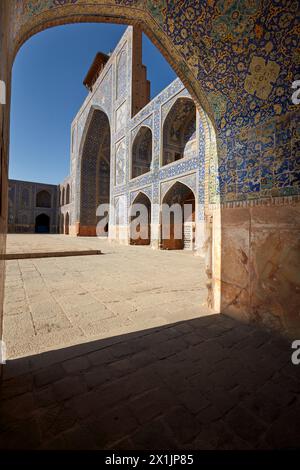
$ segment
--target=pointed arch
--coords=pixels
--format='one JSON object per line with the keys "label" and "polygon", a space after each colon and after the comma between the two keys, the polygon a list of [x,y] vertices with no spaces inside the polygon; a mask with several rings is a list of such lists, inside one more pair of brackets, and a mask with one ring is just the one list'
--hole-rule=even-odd
{"label": "pointed arch", "polygon": [[42,190],[36,193],[36,207],[52,208],[51,207],[51,194],[46,190]]}
{"label": "pointed arch", "polygon": [[109,119],[106,113],[100,108],[93,107],[89,115],[85,134],[82,142],[80,196],[80,210],[79,235],[95,236],[97,221],[96,210],[99,205],[109,203],[110,187],[110,157],[111,135]]}
{"label": "pointed arch", "polygon": [[181,159],[195,155],[196,149],[196,107],[194,102],[191,98],[185,97],[180,97],[176,99],[164,120],[163,125],[162,165],[163,166]]}
{"label": "pointed arch", "polygon": [[50,216],[44,213],[40,213],[35,219],[35,233],[50,233]]}
{"label": "pointed arch", "polygon": [[131,169],[131,177],[134,178],[150,171],[151,170],[153,141],[152,130],[148,126],[142,125],[139,130],[133,141],[132,145],[132,149],[131,156],[132,154]]}
{"label": "pointed arch", "polygon": [[[140,191],[136,196],[134,200],[131,205],[130,212],[130,245],[150,245],[151,241],[151,203],[150,199],[144,192]],[[136,218],[139,218],[139,223],[137,224]],[[143,209],[139,206],[143,206]]]}
{"label": "pointed arch", "polygon": [[141,199],[139,198],[144,197],[148,199],[149,199],[149,200],[151,204],[151,199],[147,193],[146,195],[146,193],[142,188],[140,191],[139,189],[137,193],[132,201],[131,205],[135,203],[137,199]]}
{"label": "pointed arch", "polygon": [[110,128],[111,126],[111,118],[107,110],[103,107],[97,104],[92,104],[89,109],[88,113],[83,126],[83,130],[81,134],[78,153],[80,157],[81,161],[82,159],[84,146],[86,141],[87,135],[89,131],[95,112],[99,111],[105,114],[106,115],[109,122]]}
{"label": "pointed arch", "polygon": [[180,181],[176,181],[167,192],[163,198],[162,202],[161,227],[161,249],[174,250],[183,249],[194,245],[195,219],[195,195],[193,190],[188,186]]}

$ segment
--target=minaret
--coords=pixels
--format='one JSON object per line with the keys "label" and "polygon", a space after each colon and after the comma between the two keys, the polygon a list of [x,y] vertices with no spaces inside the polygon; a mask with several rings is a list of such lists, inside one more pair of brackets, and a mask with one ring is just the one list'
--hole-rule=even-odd
{"label": "minaret", "polygon": [[147,70],[146,66],[142,62],[142,30],[138,27],[134,26],[132,34],[132,117],[140,111],[150,100],[150,82],[147,78]]}

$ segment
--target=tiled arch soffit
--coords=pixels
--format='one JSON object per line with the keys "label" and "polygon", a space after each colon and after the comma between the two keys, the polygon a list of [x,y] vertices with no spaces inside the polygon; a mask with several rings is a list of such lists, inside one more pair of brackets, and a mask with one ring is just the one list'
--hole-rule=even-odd
{"label": "tiled arch soffit", "polygon": [[[296,12],[299,6],[297,0],[268,0],[264,1],[236,0],[230,3],[219,0],[212,1],[206,0],[189,3],[141,0],[77,0],[5,0],[7,11],[10,16],[9,45],[9,61],[10,65],[19,48],[30,36],[49,27],[67,23],[86,22],[112,22],[139,25],[167,59],[196,102],[205,135],[206,154],[215,149],[210,144],[211,122],[217,133],[218,161],[209,163],[216,166],[219,176],[211,171],[212,201],[221,196],[222,202],[247,201],[276,196],[292,196],[300,194],[300,183],[297,171],[288,160],[293,158],[292,150],[286,158],[289,170],[279,177],[274,165],[273,175],[263,175],[264,168],[258,168],[258,161],[268,157],[268,144],[265,137],[260,139],[258,150],[253,145],[258,136],[270,134],[270,143],[274,135],[269,122],[276,123],[276,132],[282,135],[282,125],[279,120],[296,112],[296,106],[291,99],[291,84],[297,77],[295,56],[299,41],[297,34],[298,25]],[[242,151],[253,156],[247,168],[242,167],[246,160]],[[231,165],[231,176],[225,169]],[[290,132],[293,133],[293,126],[289,121]]]}
{"label": "tiled arch soffit", "polygon": [[110,1],[104,0],[94,0],[92,5],[89,0],[22,0],[9,0],[8,7],[11,18],[12,47],[11,52],[12,60],[23,43],[33,35],[50,27],[66,24],[82,22],[106,22],[139,25],[166,58],[199,105],[204,109],[213,121],[213,113],[205,94],[201,87],[200,83],[182,55],[179,47],[174,48],[174,44],[168,33],[164,31],[162,18],[153,6],[153,2],[134,0],[129,1],[121,0]]}

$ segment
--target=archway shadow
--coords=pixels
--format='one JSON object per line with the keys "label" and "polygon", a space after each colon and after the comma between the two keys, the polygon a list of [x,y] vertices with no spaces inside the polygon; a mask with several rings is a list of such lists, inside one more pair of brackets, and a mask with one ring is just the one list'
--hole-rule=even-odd
{"label": "archway shadow", "polygon": [[209,315],[200,318],[86,343],[36,355],[8,361],[5,367],[0,408],[1,423],[0,445],[2,449],[177,449],[210,449],[299,448],[300,436],[299,424],[300,414],[299,392],[300,381],[298,372],[291,362],[291,347],[285,340],[253,327],[244,325],[222,315]]}

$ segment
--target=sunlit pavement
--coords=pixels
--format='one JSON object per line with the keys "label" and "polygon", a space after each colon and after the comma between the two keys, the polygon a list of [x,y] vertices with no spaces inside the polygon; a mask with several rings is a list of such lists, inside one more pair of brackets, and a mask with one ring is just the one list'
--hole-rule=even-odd
{"label": "sunlit pavement", "polygon": [[147,247],[121,246],[109,243],[105,240],[91,237],[78,238],[61,235],[36,235],[10,234],[8,238],[7,252],[12,253],[92,249],[101,249],[103,255],[37,259],[13,260],[6,263],[5,305],[4,310],[4,339],[7,345],[8,357],[22,356],[87,341],[173,323],[177,321],[194,318],[210,313],[206,305],[206,284],[203,260],[189,252],[157,251]]}

